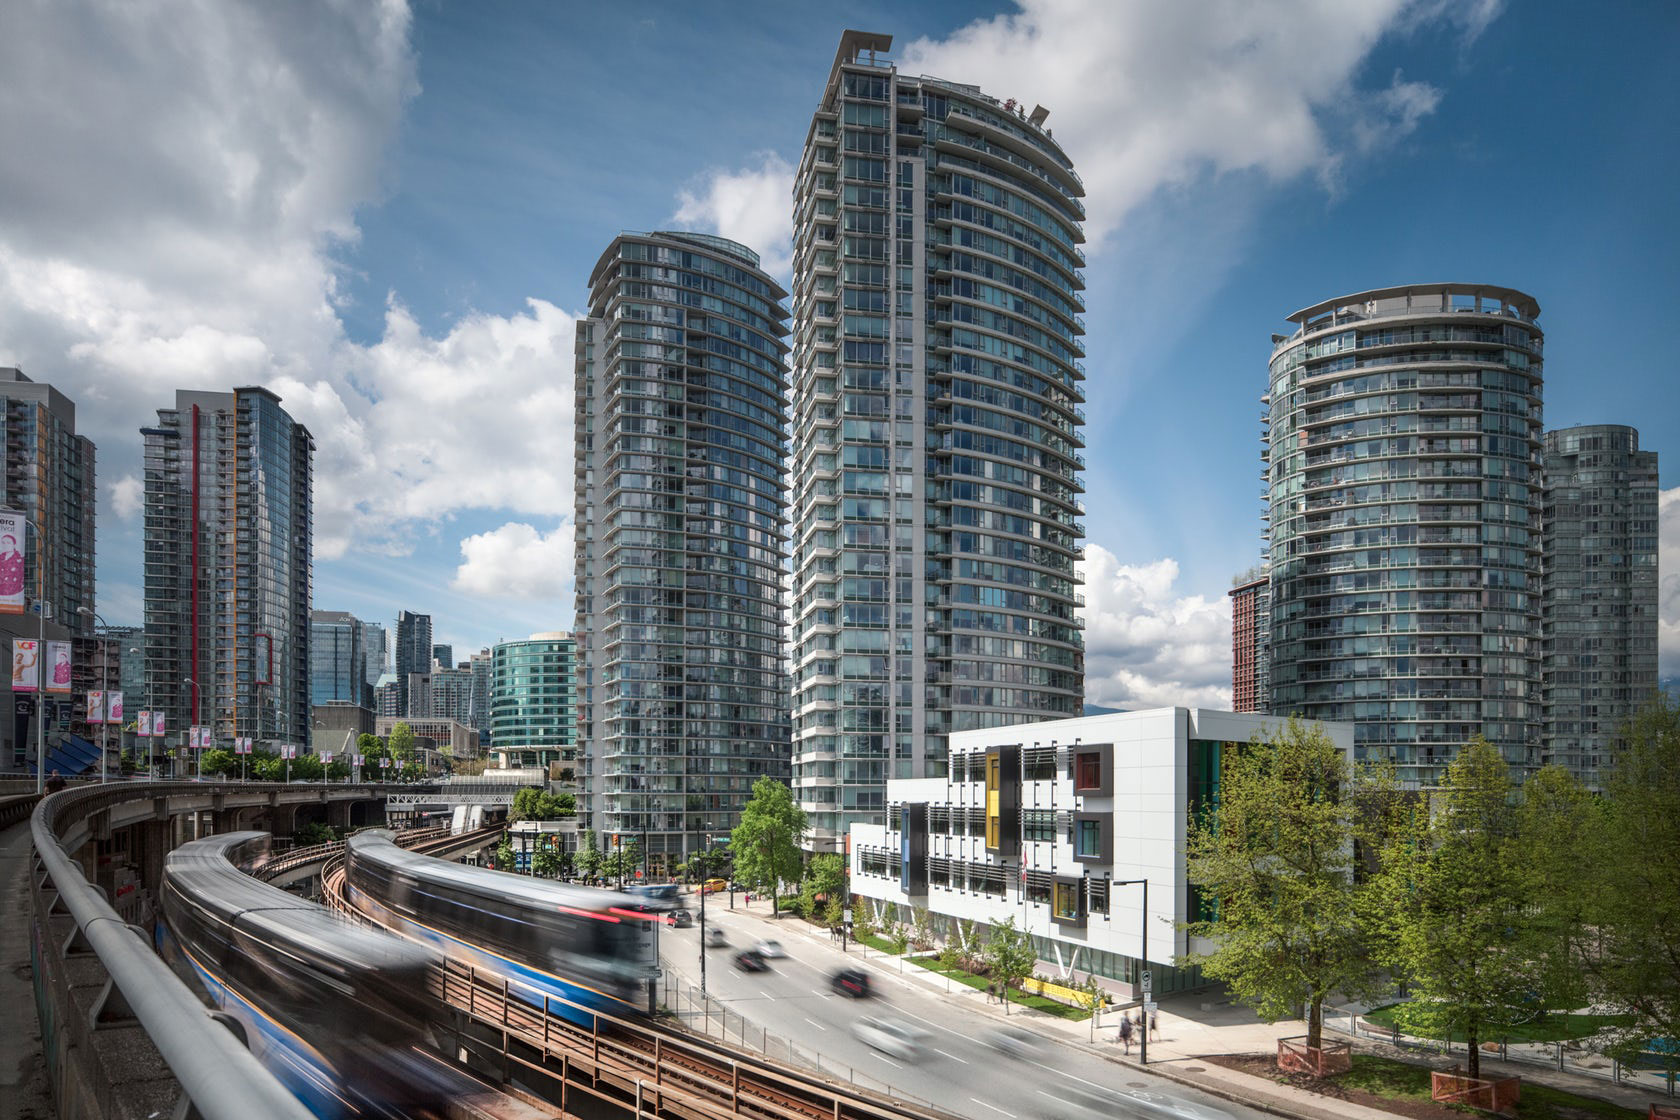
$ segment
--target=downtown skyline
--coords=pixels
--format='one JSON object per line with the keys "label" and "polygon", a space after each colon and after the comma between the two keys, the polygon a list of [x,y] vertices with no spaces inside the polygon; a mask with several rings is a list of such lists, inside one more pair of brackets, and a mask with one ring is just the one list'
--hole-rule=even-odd
{"label": "downtown skyline", "polygon": [[[469,650],[572,624],[572,343],[592,261],[618,231],[687,228],[741,240],[785,283],[790,273],[793,168],[840,30],[856,26],[894,34],[904,72],[942,75],[1050,109],[1049,125],[1087,181],[1087,701],[1112,706],[1229,702],[1229,579],[1258,558],[1257,419],[1272,331],[1325,293],[1449,279],[1518,286],[1540,300],[1548,342],[1546,427],[1625,422],[1659,453],[1680,443],[1680,411],[1668,406],[1661,324],[1674,294],[1675,217],[1658,203],[1676,156],[1647,143],[1676,105],[1655,64],[1676,44],[1675,22],[1629,7],[1625,19],[1581,21],[1560,6],[1520,10],[1477,4],[1451,20],[1427,5],[1332,7],[1280,20],[1232,13],[1188,26],[1162,11],[1007,5],[976,21],[971,8],[837,5],[817,15],[764,10],[754,32],[697,30],[671,5],[559,16],[511,6],[488,17],[392,4],[332,23],[233,6],[186,26],[176,46],[127,33],[119,16],[80,6],[27,12],[31,58],[0,45],[16,115],[0,119],[0,136],[39,157],[0,173],[0,192],[18,201],[0,216],[0,360],[78,400],[78,425],[100,445],[99,612],[113,622],[139,622],[139,430],[162,391],[266,384],[318,439],[314,605],[388,622],[402,606],[433,613],[438,641]],[[675,104],[659,90],[607,87],[609,59],[620,50],[693,79],[701,58],[733,51],[733,71]],[[1680,664],[1680,485],[1665,462],[1662,675]],[[130,94],[121,146],[99,130],[117,92]],[[218,19],[232,49],[221,59],[190,50]],[[1310,60],[1288,41],[1309,20],[1319,31]],[[95,75],[88,35],[117,52]],[[243,75],[266,65],[271,84],[258,90]],[[191,169],[180,153],[221,154]]]}

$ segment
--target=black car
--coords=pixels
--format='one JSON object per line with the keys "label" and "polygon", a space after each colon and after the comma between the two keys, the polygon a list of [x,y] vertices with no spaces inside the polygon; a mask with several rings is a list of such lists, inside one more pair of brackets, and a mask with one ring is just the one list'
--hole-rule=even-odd
{"label": "black car", "polygon": [[859,969],[847,968],[835,972],[831,979],[831,987],[836,993],[855,998],[865,998],[871,994],[870,980],[868,974]]}
{"label": "black car", "polygon": [[686,909],[677,908],[669,912],[669,918],[672,925],[677,928],[690,928],[693,924],[693,918],[691,912]]}
{"label": "black car", "polygon": [[750,972],[762,972],[768,969],[767,961],[763,954],[755,949],[748,949],[736,954],[734,960],[735,966],[743,971]]}

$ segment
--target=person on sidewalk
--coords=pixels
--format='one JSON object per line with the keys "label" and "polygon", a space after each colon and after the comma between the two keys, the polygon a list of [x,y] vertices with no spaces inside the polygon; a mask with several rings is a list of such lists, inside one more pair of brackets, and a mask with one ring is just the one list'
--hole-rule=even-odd
{"label": "person on sidewalk", "polygon": [[1124,1055],[1129,1056],[1134,1029],[1131,1016],[1123,1016],[1119,1029],[1119,1038],[1124,1048]]}
{"label": "person on sidewalk", "polygon": [[1149,1015],[1149,1028],[1150,1038],[1159,1041],[1159,1031],[1158,1010],[1152,1010]]}

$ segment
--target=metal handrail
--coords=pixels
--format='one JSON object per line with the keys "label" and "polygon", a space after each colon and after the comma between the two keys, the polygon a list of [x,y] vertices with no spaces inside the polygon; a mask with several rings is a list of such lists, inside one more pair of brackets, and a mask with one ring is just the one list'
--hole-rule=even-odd
{"label": "metal handrail", "polygon": [[211,1018],[204,1004],[167,966],[133,927],[124,922],[95,887],[86,881],[79,865],[64,852],[54,831],[57,816],[80,800],[98,797],[110,789],[109,785],[50,794],[37,805],[31,820],[33,845],[59,898],[123,998],[204,1120],[244,1120],[253,1115],[290,1120],[313,1120],[310,1111],[267,1070],[231,1032]]}

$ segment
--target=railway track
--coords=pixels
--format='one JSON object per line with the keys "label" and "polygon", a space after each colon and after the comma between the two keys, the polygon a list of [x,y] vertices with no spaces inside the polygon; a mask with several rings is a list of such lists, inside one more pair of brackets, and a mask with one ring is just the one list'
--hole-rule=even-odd
{"label": "railway track", "polygon": [[[432,972],[431,992],[462,1017],[456,1041],[462,1056],[475,1052],[481,1064],[491,1063],[503,1080],[548,1086],[542,1096],[571,1112],[569,1094],[583,1092],[597,1109],[601,1101],[632,1110],[636,1117],[712,1120],[747,1116],[760,1120],[952,1120],[951,1114],[879,1095],[683,1030],[589,1012],[597,1026],[591,1031],[562,1014],[566,1002],[455,960],[445,960]],[[322,873],[322,902],[371,926],[380,925],[351,907],[344,895],[343,856],[331,858]],[[449,845],[438,838],[405,845],[425,855]]]}

